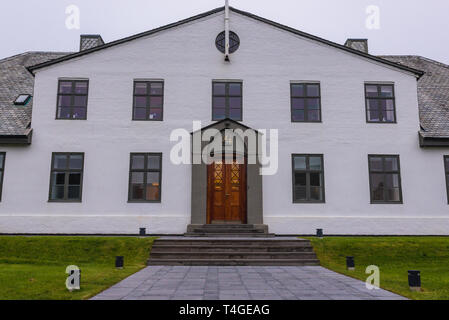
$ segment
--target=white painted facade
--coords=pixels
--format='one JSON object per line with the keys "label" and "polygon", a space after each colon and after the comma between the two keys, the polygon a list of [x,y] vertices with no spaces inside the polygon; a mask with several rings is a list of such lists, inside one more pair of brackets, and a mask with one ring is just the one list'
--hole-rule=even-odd
{"label": "white painted facade", "polygon": [[[211,124],[211,92],[213,79],[237,79],[243,81],[243,124],[256,129],[279,129],[279,169],[276,175],[263,177],[263,214],[270,231],[279,234],[313,234],[316,228],[322,228],[328,234],[449,234],[449,212],[444,171],[443,154],[449,154],[447,149],[421,149],[418,143],[419,125],[416,76],[405,71],[299,36],[231,11],[231,30],[239,35],[241,42],[239,50],[231,56],[231,63],[224,62],[223,55],[215,47],[215,37],[224,29],[224,13],[221,12],[196,21],[47,67],[36,71],[32,125],[34,131],[32,145],[0,148],[7,153],[0,210],[0,233],[136,233],[139,227],[145,227],[150,234],[182,234],[190,222],[191,196],[191,166],[170,163],[170,150],[174,144],[169,141],[171,131],[178,128],[192,129],[192,121],[201,119],[203,126]],[[85,152],[82,203],[48,203],[50,169],[52,152]],[[163,152],[161,203],[128,203],[129,156],[131,152]],[[324,168],[326,201],[322,204],[293,204],[292,199],[292,178],[291,157],[292,153],[316,153],[324,155]],[[400,158],[403,204],[370,204],[368,154],[399,154]],[[87,121],[55,120],[57,85],[60,78],[89,78]],[[164,79],[164,121],[132,121],[133,83],[134,79]],[[290,81],[320,81],[321,87],[322,123],[292,123],[290,109]],[[366,124],[364,82],[394,82],[395,88],[397,124]]]}

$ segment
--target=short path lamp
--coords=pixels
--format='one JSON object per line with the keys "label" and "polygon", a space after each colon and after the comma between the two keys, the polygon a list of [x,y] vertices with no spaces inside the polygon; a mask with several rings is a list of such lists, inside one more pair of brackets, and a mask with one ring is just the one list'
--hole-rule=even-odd
{"label": "short path lamp", "polygon": [[146,234],[146,228],[140,228],[139,231],[139,235],[141,236],[145,236]]}
{"label": "short path lamp", "polygon": [[421,291],[421,284],[420,271],[416,270],[409,270],[408,273],[408,279],[410,290],[415,291]]}
{"label": "short path lamp", "polygon": [[350,256],[347,256],[346,258],[346,262],[347,270],[353,271],[354,269],[355,271],[355,266],[354,257]]}
{"label": "short path lamp", "polygon": [[319,238],[323,238],[323,229],[317,229],[316,232],[316,236]]}
{"label": "short path lamp", "polygon": [[123,269],[124,263],[124,257],[122,256],[116,256],[115,265],[116,268]]}

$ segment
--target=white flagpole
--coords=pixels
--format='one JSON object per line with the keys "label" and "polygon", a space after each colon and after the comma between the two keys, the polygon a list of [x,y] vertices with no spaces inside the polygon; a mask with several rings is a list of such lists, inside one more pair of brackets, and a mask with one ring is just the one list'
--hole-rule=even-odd
{"label": "white flagpole", "polygon": [[229,0],[225,0],[225,61],[229,61],[229,52],[230,44],[229,35],[230,31],[229,24],[230,17],[229,8]]}

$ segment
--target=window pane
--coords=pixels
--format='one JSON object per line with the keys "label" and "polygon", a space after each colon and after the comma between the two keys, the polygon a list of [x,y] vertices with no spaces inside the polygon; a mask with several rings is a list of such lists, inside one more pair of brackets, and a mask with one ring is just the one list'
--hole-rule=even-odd
{"label": "window pane", "polygon": [[308,113],[308,121],[320,121],[320,114],[319,110],[309,110]]}
{"label": "window pane", "polygon": [[87,94],[88,92],[88,83],[86,82],[75,82],[75,94]]}
{"label": "window pane", "polygon": [[397,171],[398,169],[398,162],[396,157],[386,157],[384,158],[385,164],[384,170],[387,171]]}
{"label": "window pane", "polygon": [[383,85],[385,86],[381,86],[381,96],[384,97],[393,97],[393,86],[389,85]]}
{"label": "window pane", "polygon": [[318,99],[307,99],[307,105],[308,109],[312,109],[315,110],[319,109],[320,105],[320,100]]}
{"label": "window pane", "polygon": [[295,186],[306,186],[306,173],[300,173],[296,172],[295,175]]}
{"label": "window pane", "polygon": [[141,95],[145,95],[147,92],[147,83],[135,83],[135,85],[134,94]]}
{"label": "window pane", "polygon": [[234,96],[241,96],[242,94],[242,89],[241,91],[242,85],[240,84],[234,83],[230,83],[229,86],[229,95]]}
{"label": "window pane", "polygon": [[221,120],[226,118],[226,113],[224,108],[214,108],[213,111],[213,119],[216,120]]}
{"label": "window pane", "polygon": [[226,91],[226,84],[224,83],[214,83],[213,86],[213,95],[225,95]]}
{"label": "window pane", "polygon": [[240,97],[230,97],[229,100],[229,107],[232,108],[241,108],[242,102],[242,98]]}
{"label": "window pane", "polygon": [[304,85],[302,84],[292,84],[291,86],[291,90],[292,96],[297,97],[301,97],[305,96],[304,87]]}
{"label": "window pane", "polygon": [[369,158],[370,164],[370,170],[373,171],[383,171],[383,167],[382,158],[380,157],[371,157]]}
{"label": "window pane", "polygon": [[307,85],[307,96],[312,97],[318,97],[319,95],[319,85],[315,84],[311,85]]}
{"label": "window pane", "polygon": [[384,175],[382,174],[371,174],[371,184],[372,200],[375,201],[383,201],[384,199],[384,187],[385,189],[384,180]]}
{"label": "window pane", "polygon": [[87,96],[74,96],[74,102],[73,106],[78,107],[86,107],[87,105]]}
{"label": "window pane", "polygon": [[163,95],[163,84],[161,83],[151,83],[150,86],[150,94],[153,95]]}
{"label": "window pane", "polygon": [[295,156],[294,159],[294,169],[297,170],[306,170],[306,157],[299,156]]}
{"label": "window pane", "polygon": [[239,109],[230,109],[229,114],[230,119],[235,120],[241,120],[241,110]]}
{"label": "window pane", "polygon": [[306,191],[306,187],[296,186],[295,187],[295,200],[307,200]]}
{"label": "window pane", "polygon": [[317,186],[317,187],[321,186],[321,174],[319,173],[310,173],[310,185],[313,186]]}
{"label": "window pane", "polygon": [[141,120],[145,120],[146,118],[146,108],[135,108],[134,113],[134,119]]}
{"label": "window pane", "polygon": [[377,85],[366,85],[366,97],[377,97],[378,95],[378,89]]}
{"label": "window pane", "polygon": [[157,172],[149,172],[151,173],[147,173],[147,178],[146,199],[148,200],[158,200],[159,198],[159,173]]}
{"label": "window pane", "polygon": [[292,120],[295,121],[299,122],[301,121],[305,121],[305,114],[304,110],[295,109],[293,110],[292,111]]}
{"label": "window pane", "polygon": [[74,200],[76,199],[80,199],[80,195],[81,187],[79,186],[69,186],[68,189],[68,199]]}
{"label": "window pane", "polygon": [[322,188],[320,187],[311,187],[310,190],[310,199],[316,201],[322,201],[323,199],[323,195]]}
{"label": "window pane", "polygon": [[162,109],[160,108],[151,108],[150,111],[149,116],[149,120],[162,120]]}
{"label": "window pane", "polygon": [[82,169],[83,159],[83,155],[70,155],[69,164],[69,168],[72,169]]}
{"label": "window pane", "polygon": [[309,159],[309,164],[310,170],[322,170],[322,164],[321,157],[315,157],[311,156]]}
{"label": "window pane", "polygon": [[214,97],[213,100],[213,104],[214,108],[225,108],[226,106],[226,99],[223,97]]}
{"label": "window pane", "polygon": [[70,107],[71,105],[71,96],[63,95],[58,97],[58,106],[61,107]]}
{"label": "window pane", "polygon": [[446,172],[449,172],[449,157],[446,157],[445,160],[445,168]]}
{"label": "window pane", "polygon": [[[136,169],[140,170],[144,169],[145,161],[145,156],[143,155],[133,155],[132,158],[132,169]],[[143,179],[142,182],[143,184]]]}
{"label": "window pane", "polygon": [[304,109],[305,107],[305,99],[303,98],[293,98],[292,101],[292,105],[293,109]]}
{"label": "window pane", "polygon": [[53,168],[58,169],[66,169],[67,167],[67,155],[63,154],[56,154],[58,155],[54,155],[54,159]]}
{"label": "window pane", "polygon": [[143,184],[132,184],[131,189],[131,199],[134,200],[144,200],[144,189]]}
{"label": "window pane", "polygon": [[145,97],[138,96],[134,98],[135,103],[135,107],[146,107],[147,105],[147,98]]}
{"label": "window pane", "polygon": [[148,169],[150,169],[155,170],[160,169],[160,157],[158,156],[148,156]]}
{"label": "window pane", "polygon": [[80,185],[81,183],[81,174],[79,173],[72,173],[70,174],[69,175],[69,185]]}
{"label": "window pane", "polygon": [[391,188],[399,188],[399,175],[397,174],[386,174],[385,177],[385,184],[386,188],[390,189]]}
{"label": "window pane", "polygon": [[71,109],[68,107],[64,108],[58,108],[58,118],[60,119],[64,119],[71,118]]}
{"label": "window pane", "polygon": [[162,107],[163,101],[162,97],[150,97],[150,105],[151,107],[160,108]]}
{"label": "window pane", "polygon": [[3,165],[4,161],[4,154],[0,154],[0,169],[3,169],[4,163]]}
{"label": "window pane", "polygon": [[68,82],[60,82],[59,85],[59,93],[64,94],[68,94],[72,93],[72,82],[70,81],[66,81]]}
{"label": "window pane", "polygon": [[73,111],[72,118],[75,119],[82,119],[86,118],[86,108],[74,108]]}
{"label": "window pane", "polygon": [[54,186],[53,185],[52,190],[50,197],[51,200],[63,200],[64,198],[64,186]]}
{"label": "window pane", "polygon": [[58,185],[64,185],[65,183],[65,173],[57,172],[53,172],[52,175],[51,183],[53,186]]}

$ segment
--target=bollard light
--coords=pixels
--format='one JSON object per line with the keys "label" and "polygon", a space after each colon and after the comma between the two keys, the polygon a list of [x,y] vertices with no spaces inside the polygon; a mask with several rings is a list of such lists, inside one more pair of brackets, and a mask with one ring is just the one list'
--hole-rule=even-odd
{"label": "bollard light", "polygon": [[116,256],[115,264],[116,268],[118,268],[122,269],[124,265],[124,257],[122,256]]}
{"label": "bollard light", "polygon": [[409,270],[408,273],[408,279],[410,290],[415,291],[421,291],[421,284],[420,271],[416,270]]}
{"label": "bollard light", "polygon": [[350,256],[347,256],[346,259],[347,270],[351,270],[351,271],[355,270],[355,266],[354,257]]}
{"label": "bollard light", "polygon": [[317,229],[316,232],[316,236],[319,238],[323,238],[323,229]]}
{"label": "bollard light", "polygon": [[146,234],[146,228],[140,228],[139,231],[139,235],[141,236],[145,236]]}

